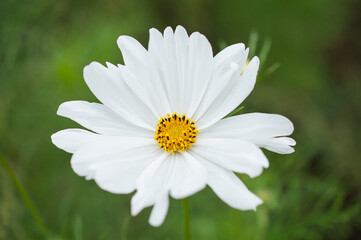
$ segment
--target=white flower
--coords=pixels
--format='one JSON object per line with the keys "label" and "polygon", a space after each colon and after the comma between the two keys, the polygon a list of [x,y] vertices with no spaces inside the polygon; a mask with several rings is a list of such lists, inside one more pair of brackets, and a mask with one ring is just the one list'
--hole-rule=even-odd
{"label": "white flower", "polygon": [[163,35],[155,29],[150,29],[150,39],[147,51],[137,40],[128,36],[119,36],[117,43],[122,52],[125,64],[116,66],[108,63],[106,68],[95,61],[84,68],[84,78],[90,89],[103,104],[81,101],[72,101],[61,104],[57,114],[72,119],[91,131],[79,129],[66,129],[52,135],[52,141],[58,147],[72,154],[71,164],[74,171],[89,180],[93,179],[104,190],[118,194],[126,194],[137,190],[131,201],[131,213],[136,216],[142,209],[154,205],[149,221],[152,226],[162,225],[167,213],[169,204],[169,195],[177,199],[185,198],[201,190],[207,185],[225,202],[232,207],[241,210],[255,209],[263,201],[250,192],[233,172],[244,173],[253,178],[259,175],[269,164],[260,147],[282,154],[292,153],[295,141],[287,136],[293,132],[293,124],[286,118],[280,115],[259,113],[244,114],[223,119],[229,113],[237,107],[250,93],[254,87],[260,60],[255,56],[242,73],[249,52],[243,44],[236,44],[228,47],[213,57],[212,48],[206,37],[197,32],[188,36],[184,27],[178,26],[174,32],[170,27],[166,28]]}

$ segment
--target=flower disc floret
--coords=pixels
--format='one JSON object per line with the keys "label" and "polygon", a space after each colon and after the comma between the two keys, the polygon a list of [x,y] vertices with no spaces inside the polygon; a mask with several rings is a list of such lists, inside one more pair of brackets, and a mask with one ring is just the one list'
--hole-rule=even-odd
{"label": "flower disc floret", "polygon": [[157,129],[155,133],[155,139],[160,148],[164,148],[164,151],[174,153],[174,151],[184,151],[192,147],[191,143],[196,143],[196,138],[199,132],[195,126],[195,122],[188,118],[187,119],[185,114],[181,115],[174,113],[171,117],[169,113],[165,118],[162,117],[157,124]]}

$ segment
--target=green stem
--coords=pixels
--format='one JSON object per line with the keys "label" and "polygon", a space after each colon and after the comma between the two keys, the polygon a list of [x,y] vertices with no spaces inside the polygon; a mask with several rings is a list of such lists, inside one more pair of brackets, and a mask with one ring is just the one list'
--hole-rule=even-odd
{"label": "green stem", "polygon": [[184,198],[182,201],[183,210],[184,222],[184,239],[187,240],[191,240],[190,223],[190,215],[189,206],[189,202],[188,198]]}
{"label": "green stem", "polygon": [[41,232],[44,236],[44,238],[48,239],[49,237],[49,231],[48,231],[44,222],[42,218],[27,192],[14,173],[5,158],[0,153],[0,163],[3,167],[5,171],[15,186],[20,195],[31,214],[34,220],[38,226]]}

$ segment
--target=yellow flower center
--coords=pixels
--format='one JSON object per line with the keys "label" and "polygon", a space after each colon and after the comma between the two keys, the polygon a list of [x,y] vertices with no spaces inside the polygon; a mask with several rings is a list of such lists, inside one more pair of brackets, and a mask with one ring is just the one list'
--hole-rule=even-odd
{"label": "yellow flower center", "polygon": [[199,132],[195,126],[195,122],[188,118],[186,118],[185,114],[181,115],[174,113],[171,117],[168,113],[167,116],[169,117],[161,118],[157,124],[157,129],[155,133],[155,139],[160,148],[164,148],[166,152],[171,151],[172,155],[175,151],[184,151],[192,147],[191,143],[196,143],[196,138]]}

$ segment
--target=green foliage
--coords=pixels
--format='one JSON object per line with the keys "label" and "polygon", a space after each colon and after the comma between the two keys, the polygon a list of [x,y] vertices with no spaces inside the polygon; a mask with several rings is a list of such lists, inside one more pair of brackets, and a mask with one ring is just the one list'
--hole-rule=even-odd
{"label": "green foliage", "polygon": [[[361,183],[359,154],[361,109],[360,88],[360,42],[359,21],[357,17],[361,6],[355,1],[320,0],[286,1],[207,1],[203,0],[169,1],[118,1],[114,0],[96,1],[50,1],[46,0],[24,1],[3,0],[0,4],[0,150],[6,157],[10,166],[31,197],[54,239],[183,239],[181,200],[171,200],[169,213],[165,222],[159,229],[148,225],[149,208],[135,217],[130,217],[130,195],[113,195],[98,188],[94,182],[89,182],[73,173],[69,163],[70,155],[54,147],[50,141],[50,135],[61,129],[79,126],[72,121],[56,116],[56,110],[60,103],[69,100],[97,101],[83,81],[82,68],[92,61],[122,63],[122,57],[116,45],[117,36],[124,34],[133,36],[146,46],[150,27],[161,29],[168,25],[175,26],[181,23],[189,32],[200,31],[206,35],[214,47],[214,54],[229,44],[248,41],[252,54],[260,57],[262,66],[259,83],[243,105],[242,112],[275,112],[289,117],[295,124],[296,153],[288,156],[267,153],[271,165],[259,178],[252,179],[239,175],[249,188],[265,201],[256,211],[237,211],[226,205],[208,188],[190,198],[192,237],[196,239],[311,239],[358,239],[361,229],[360,189]],[[41,232],[6,173],[4,167],[0,167],[0,239],[42,239]]]}

